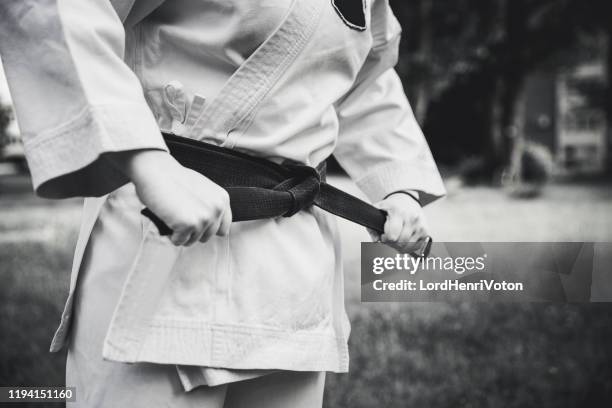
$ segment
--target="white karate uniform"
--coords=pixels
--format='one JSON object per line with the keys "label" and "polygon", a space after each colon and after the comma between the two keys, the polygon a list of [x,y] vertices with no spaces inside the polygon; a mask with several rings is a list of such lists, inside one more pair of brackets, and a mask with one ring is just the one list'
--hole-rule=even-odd
{"label": "white karate uniform", "polygon": [[72,343],[84,345],[86,320],[87,311],[105,316],[97,327],[100,349],[89,347],[90,356],[117,362],[144,362],[176,365],[185,389],[204,383],[224,383],[279,370],[345,372],[348,368],[347,339],[350,331],[343,304],[342,263],[334,217],[314,207],[292,217],[234,223],[229,234],[189,248],[176,248],[138,213],[142,207],[127,180],[112,167],[104,156],[133,149],[166,149],[160,130],[217,144],[274,160],[292,159],[314,167],[333,153],[356,183],[375,202],[395,191],[416,190],[425,205],[444,194],[444,187],[424,137],[415,120],[395,70],[400,28],[385,0],[363,1],[364,25],[357,24],[331,0],[113,0],[4,0],[0,5],[0,49],[23,138],[35,189],[46,197],[95,196],[87,199],[73,266],[69,298],[51,349],[56,351],[65,345],[74,318]]}

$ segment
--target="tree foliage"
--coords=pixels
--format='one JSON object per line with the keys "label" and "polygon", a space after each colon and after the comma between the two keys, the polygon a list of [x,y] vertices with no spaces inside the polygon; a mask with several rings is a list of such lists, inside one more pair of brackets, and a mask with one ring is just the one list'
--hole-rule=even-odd
{"label": "tree foliage", "polygon": [[[407,92],[438,160],[449,163],[456,162],[463,157],[476,155],[485,158],[487,172],[508,165],[512,148],[512,140],[521,129],[521,108],[524,83],[528,75],[544,68],[552,71],[571,66],[580,61],[604,57],[606,44],[611,48],[612,28],[612,7],[607,0],[582,1],[578,0],[460,0],[448,1],[418,0],[406,1],[392,0],[391,5],[404,28],[398,71],[403,78]],[[612,92],[609,87],[602,101],[606,106],[609,118],[612,118]],[[423,97],[427,106],[423,110]]]}

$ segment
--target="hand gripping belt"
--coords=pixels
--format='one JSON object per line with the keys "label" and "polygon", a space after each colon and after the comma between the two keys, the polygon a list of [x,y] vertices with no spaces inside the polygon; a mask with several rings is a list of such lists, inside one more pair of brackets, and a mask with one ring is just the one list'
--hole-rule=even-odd
{"label": "hand gripping belt", "polygon": [[[251,156],[240,152],[191,139],[164,133],[164,138],[172,156],[182,165],[199,173],[226,189],[229,195],[233,221],[241,221],[281,217],[289,217],[312,205],[383,234],[386,217],[385,212],[357,198],[330,185],[325,182],[325,163],[315,168],[287,161],[282,164],[277,164],[268,160]],[[146,208],[141,212],[155,224],[161,235],[171,235],[172,230],[150,210]]]}

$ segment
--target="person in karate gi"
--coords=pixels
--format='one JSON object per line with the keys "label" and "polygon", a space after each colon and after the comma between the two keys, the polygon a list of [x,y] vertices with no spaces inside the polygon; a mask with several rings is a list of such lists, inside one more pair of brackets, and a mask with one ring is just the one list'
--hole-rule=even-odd
{"label": "person in karate gi", "polygon": [[[69,297],[50,350],[68,349],[66,385],[77,386],[77,407],[313,407],[321,405],[325,372],[347,372],[349,326],[343,303],[342,261],[335,217],[313,206],[290,217],[233,223],[227,192],[205,177],[180,165],[168,152],[161,131],[220,145],[278,162],[289,159],[314,167],[333,154],[370,200],[389,213],[381,240],[400,250],[428,234],[421,207],[444,195],[444,188],[435,163],[393,68],[397,60],[400,26],[384,0],[5,0],[0,3],[0,53],[8,80],[35,189],[39,196],[50,198],[85,197],[83,217],[73,265]],[[139,213],[146,206],[174,230],[170,238],[160,236],[153,223]]]}

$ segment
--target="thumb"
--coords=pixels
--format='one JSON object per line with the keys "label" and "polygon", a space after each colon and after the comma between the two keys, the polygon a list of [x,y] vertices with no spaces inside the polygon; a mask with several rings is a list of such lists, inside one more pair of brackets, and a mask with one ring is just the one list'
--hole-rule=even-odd
{"label": "thumb", "polygon": [[387,211],[387,212],[392,209],[392,204],[390,203],[386,200],[383,200],[373,204],[373,206],[379,209]]}
{"label": "thumb", "polygon": [[368,228],[366,228],[373,242],[380,242],[381,240],[381,235],[376,231],[372,229]]}

